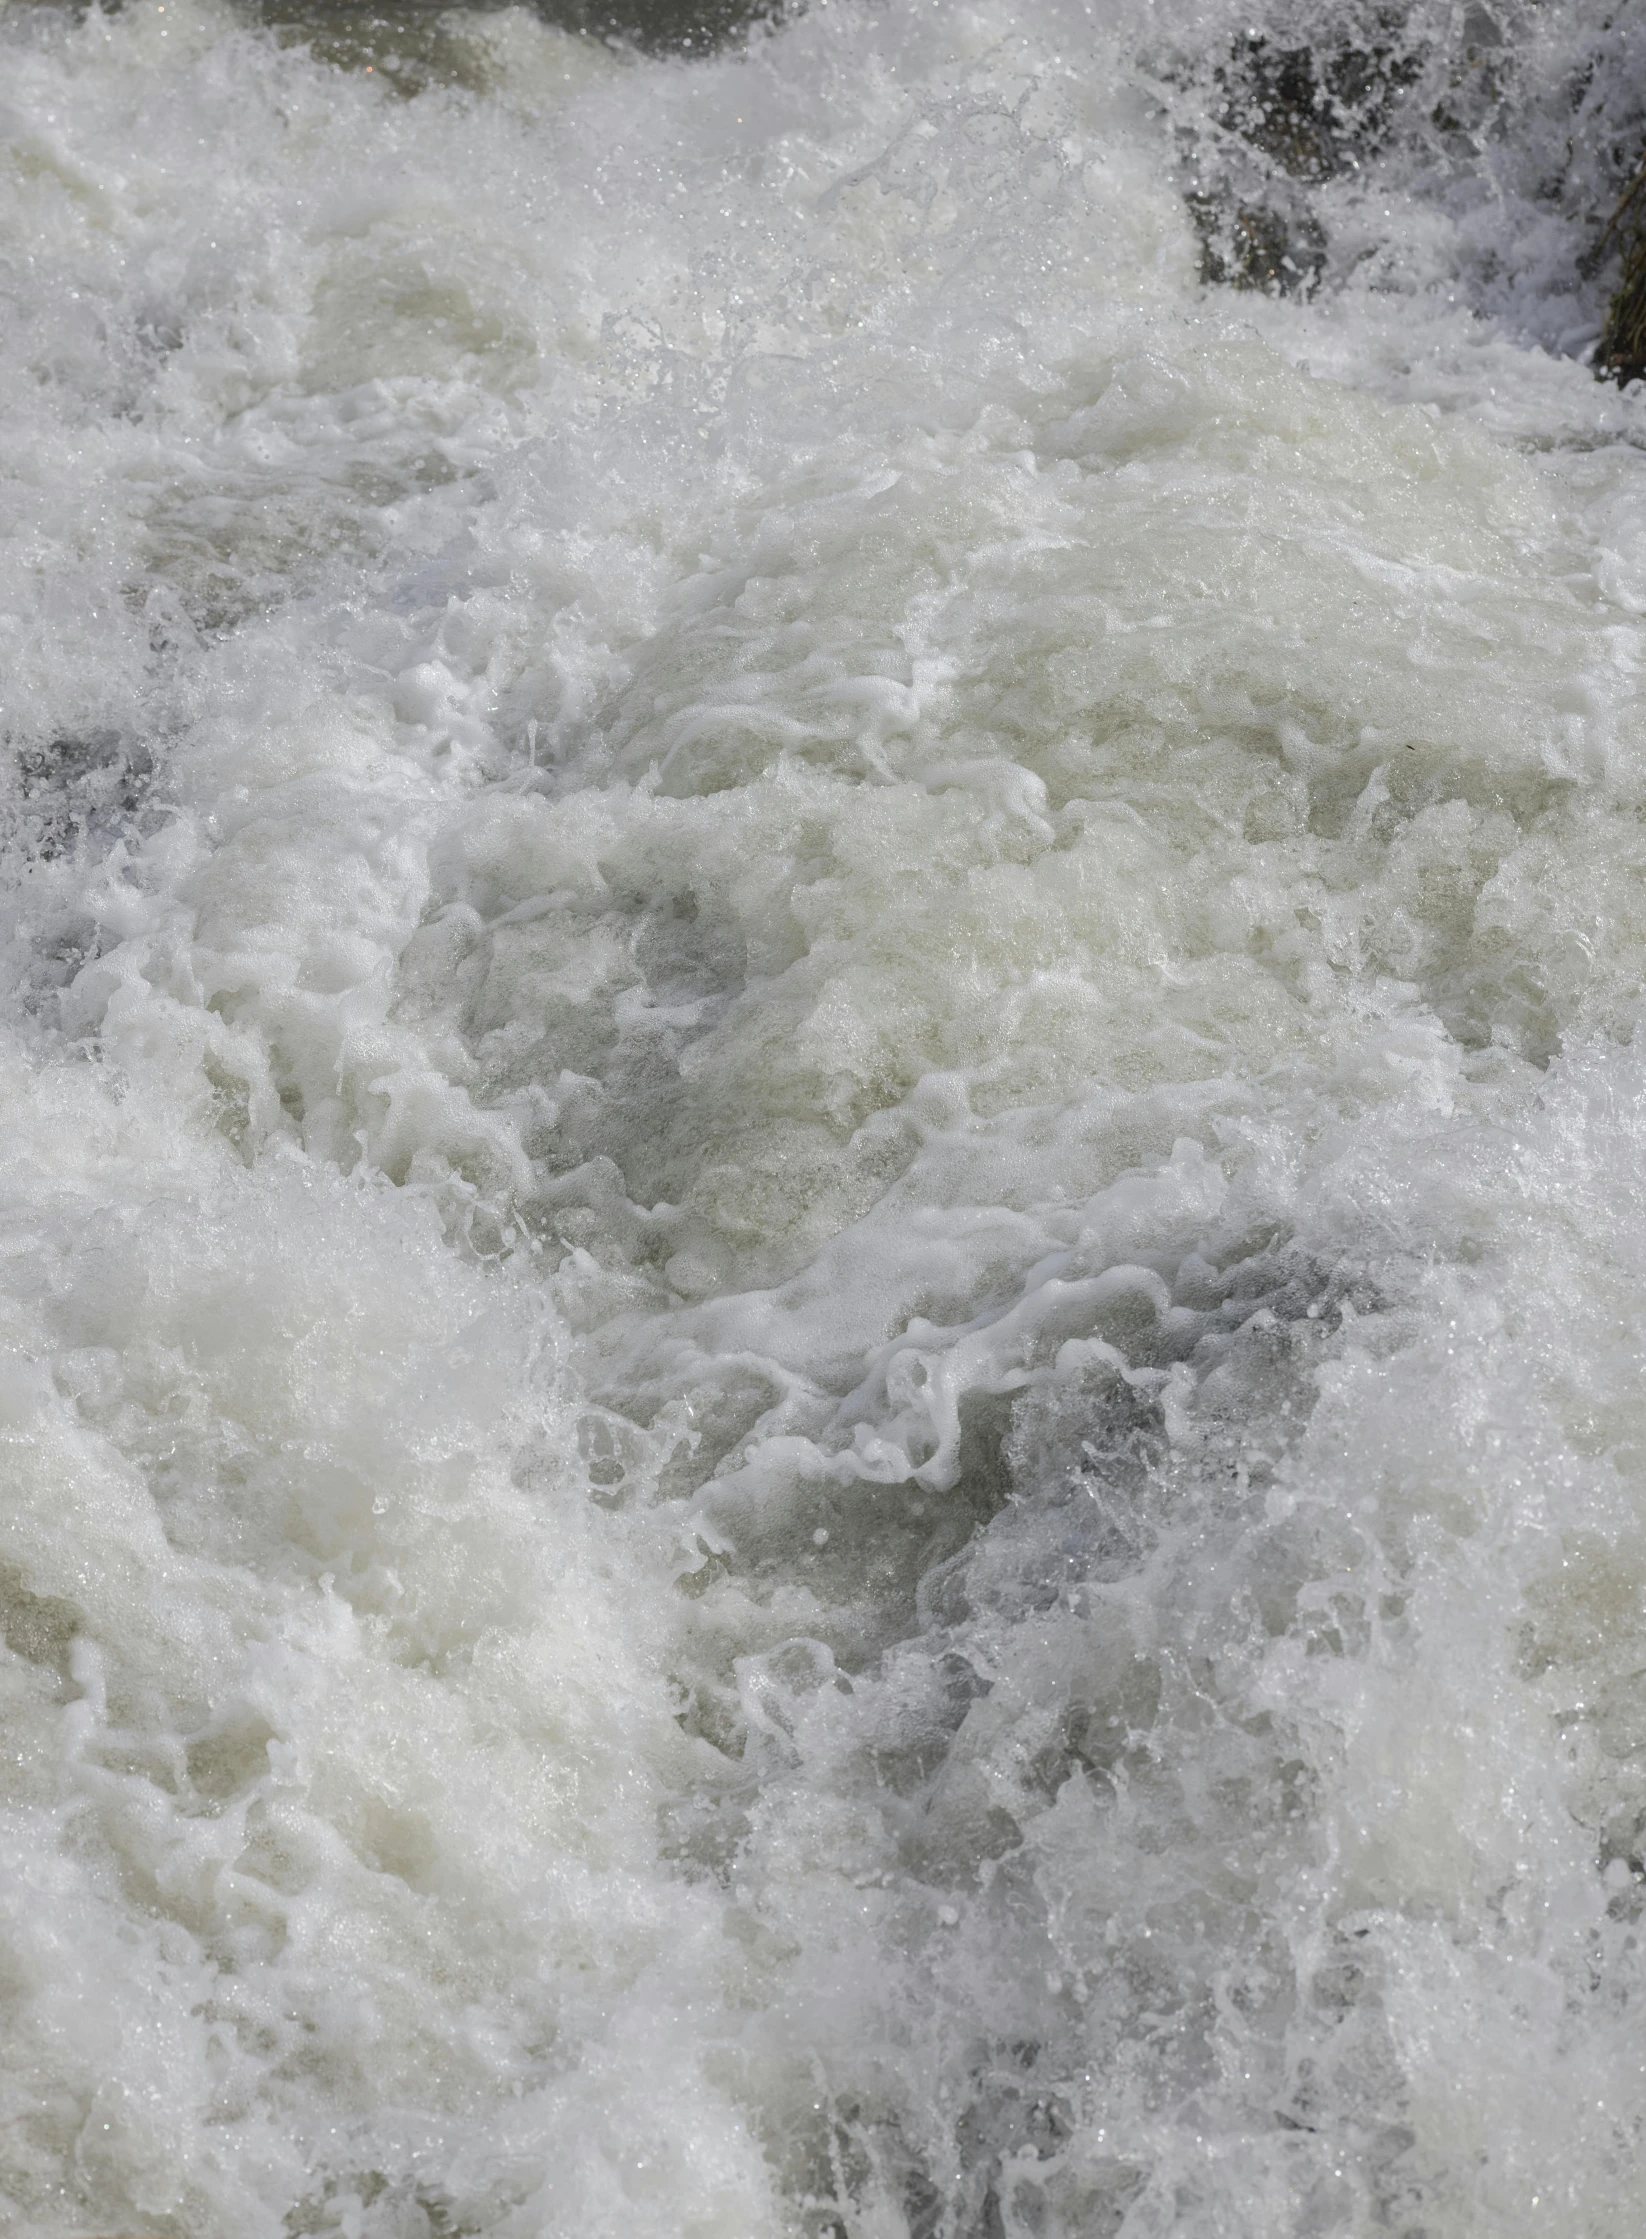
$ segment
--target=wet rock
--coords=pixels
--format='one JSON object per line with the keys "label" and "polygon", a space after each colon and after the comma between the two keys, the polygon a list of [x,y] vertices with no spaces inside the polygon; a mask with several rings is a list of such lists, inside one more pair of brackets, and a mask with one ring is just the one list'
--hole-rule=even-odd
{"label": "wet rock", "polygon": [[1356,169],[1387,141],[1398,102],[1417,76],[1421,58],[1402,41],[1403,18],[1390,10],[1374,20],[1375,37],[1366,44],[1280,46],[1258,31],[1247,32],[1212,71],[1213,98],[1210,143],[1197,152],[1199,178],[1186,199],[1201,245],[1201,276],[1205,282],[1286,294],[1309,294],[1326,266],[1328,238],[1308,191]]}
{"label": "wet rock", "polygon": [[1610,301],[1594,360],[1598,375],[1625,384],[1646,377],[1646,162],[1644,158],[1596,248],[1602,254],[1621,238],[1622,266],[1618,285]]}
{"label": "wet rock", "polygon": [[1218,123],[1277,164],[1289,177],[1318,184],[1354,168],[1385,141],[1396,101],[1417,74],[1417,61],[1394,44],[1395,19],[1388,19],[1389,41],[1367,47],[1345,46],[1321,52],[1309,46],[1277,48],[1259,33],[1247,33],[1215,75],[1226,97]]}
{"label": "wet rock", "polygon": [[1203,282],[1287,294],[1307,294],[1316,283],[1325,265],[1327,244],[1324,230],[1306,209],[1285,210],[1257,202],[1225,201],[1213,194],[1195,193],[1187,199],[1201,247],[1200,271]]}

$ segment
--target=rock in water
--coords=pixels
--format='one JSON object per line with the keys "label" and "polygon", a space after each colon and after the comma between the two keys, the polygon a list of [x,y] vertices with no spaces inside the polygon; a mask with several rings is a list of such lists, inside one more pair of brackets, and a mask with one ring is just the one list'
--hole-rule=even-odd
{"label": "rock in water", "polygon": [[1646,375],[1646,162],[1644,158],[1602,238],[1604,247],[1621,232],[1623,241],[1622,272],[1609,306],[1595,358],[1598,373],[1625,385]]}

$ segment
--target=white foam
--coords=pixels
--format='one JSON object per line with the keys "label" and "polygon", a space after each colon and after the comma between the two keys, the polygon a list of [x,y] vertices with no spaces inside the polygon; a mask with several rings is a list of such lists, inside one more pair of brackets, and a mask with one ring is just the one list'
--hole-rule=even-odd
{"label": "white foam", "polygon": [[1628,44],[1584,1],[1460,34],[1441,8],[1409,20],[1415,92],[1359,168],[1308,191],[1328,248],[1308,302],[1204,288],[1185,188],[1237,177],[1214,68],[1246,21],[1234,11],[824,7],[698,63],[627,57],[510,12],[425,26],[412,94],[388,43],[331,63],[199,0],[5,15],[0,191],[7,982],[0,1355],[6,1976],[0,2202],[25,2233],[689,2236],[1633,2231],[1639,2198],[1642,1558],[1635,1312],[1640,1273],[1641,408],[1577,362],[1606,286],[1572,277],[1607,170],[1634,129]]}

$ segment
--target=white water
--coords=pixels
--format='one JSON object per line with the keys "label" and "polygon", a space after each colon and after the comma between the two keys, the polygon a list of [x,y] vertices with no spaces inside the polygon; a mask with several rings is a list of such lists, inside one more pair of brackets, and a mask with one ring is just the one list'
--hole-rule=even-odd
{"label": "white water", "polygon": [[1606,293],[1575,266],[1638,143],[1646,57],[1587,0],[1491,19],[1436,4],[1411,20],[1424,75],[1385,151],[1313,193],[1329,259],[1310,303],[1203,288],[1183,188],[1220,164],[1213,68],[1248,15],[1229,7],[828,5],[712,61],[629,60],[513,14],[452,20],[421,92],[254,31],[211,0],[143,0],[112,17],[0,13],[0,607],[5,843],[0,2223],[23,2234],[194,2239],[1109,2239],[1149,2234],[1633,2235],[1645,2179],[1646,1663],[1646,1061],[1635,1039],[1646,967],[1646,408],[1582,366]]}

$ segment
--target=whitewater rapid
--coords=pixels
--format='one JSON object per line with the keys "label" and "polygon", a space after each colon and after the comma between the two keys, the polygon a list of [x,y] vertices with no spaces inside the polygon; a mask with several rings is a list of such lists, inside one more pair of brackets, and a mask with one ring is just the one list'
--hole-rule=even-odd
{"label": "whitewater rapid", "polygon": [[[706,57],[645,56],[508,11],[278,22],[201,0],[90,12],[0,8],[0,1469],[0,2225],[29,2239],[1303,2239],[1633,2239],[1646,2172],[1646,1191],[1646,405],[1588,372],[1610,279],[1582,259],[1646,135],[1646,32],[1597,4],[1292,8],[1156,2],[828,0]],[[1393,55],[1345,150],[1278,167],[1231,91],[1246,53]],[[1270,292],[1207,283],[1260,191],[1297,256]]]}

